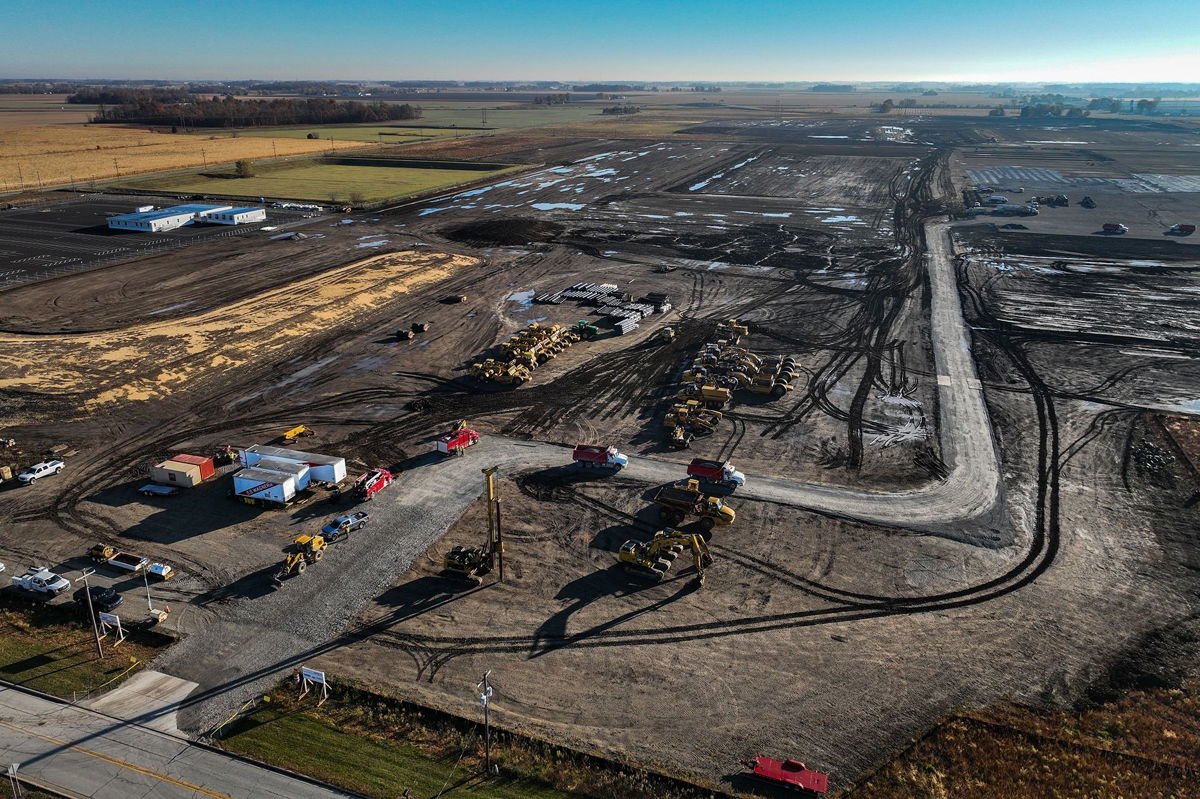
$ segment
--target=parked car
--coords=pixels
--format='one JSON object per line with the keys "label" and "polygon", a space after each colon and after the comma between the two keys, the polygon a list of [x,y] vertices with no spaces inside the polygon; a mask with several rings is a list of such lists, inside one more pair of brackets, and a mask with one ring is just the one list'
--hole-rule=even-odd
{"label": "parked car", "polygon": [[76,604],[82,609],[87,609],[87,593],[91,593],[91,605],[94,612],[101,612],[110,613],[122,604],[124,600],[123,596],[113,588],[98,586],[93,586],[89,588],[81,587],[73,593],[73,598]]}
{"label": "parked car", "polygon": [[60,460],[52,460],[38,463],[18,475],[18,480],[23,483],[30,484],[43,477],[59,474],[66,465]]}

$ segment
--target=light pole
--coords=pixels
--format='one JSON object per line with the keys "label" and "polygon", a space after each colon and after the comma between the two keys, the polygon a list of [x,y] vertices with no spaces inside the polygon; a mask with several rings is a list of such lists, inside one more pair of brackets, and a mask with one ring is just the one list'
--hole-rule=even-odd
{"label": "light pole", "polygon": [[88,577],[95,573],[95,569],[84,569],[81,577],[75,578],[74,582],[78,582],[82,580],[84,584],[89,618],[93,629],[98,656],[101,660],[104,657],[99,630],[93,608]]}

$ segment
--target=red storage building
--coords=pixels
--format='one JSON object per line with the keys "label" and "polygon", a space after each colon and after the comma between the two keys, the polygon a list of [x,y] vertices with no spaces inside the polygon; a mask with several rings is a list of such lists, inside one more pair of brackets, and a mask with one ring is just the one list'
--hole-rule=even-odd
{"label": "red storage building", "polygon": [[202,481],[211,478],[215,473],[215,467],[213,458],[187,454],[178,454],[171,457],[172,461],[189,464],[199,467]]}

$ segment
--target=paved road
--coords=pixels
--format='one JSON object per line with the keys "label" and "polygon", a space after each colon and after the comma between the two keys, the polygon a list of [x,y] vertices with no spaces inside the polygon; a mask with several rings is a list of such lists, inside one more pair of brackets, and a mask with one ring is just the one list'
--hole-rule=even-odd
{"label": "paved road", "polygon": [[0,684],[0,763],[21,763],[19,771],[46,787],[59,789],[68,795],[99,799],[334,799],[351,795],[246,762],[158,731],[122,722],[100,713],[26,693]]}

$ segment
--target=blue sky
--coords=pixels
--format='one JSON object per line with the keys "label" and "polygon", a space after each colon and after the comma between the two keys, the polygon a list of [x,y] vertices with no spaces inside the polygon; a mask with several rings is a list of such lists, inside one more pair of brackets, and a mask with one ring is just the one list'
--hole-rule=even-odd
{"label": "blue sky", "polygon": [[675,80],[893,80],[1200,81],[1200,41],[1196,1],[1062,0],[892,0],[815,1],[811,0],[608,0],[601,2],[506,0],[345,1],[207,0],[144,2],[0,0],[0,77],[444,79]]}

